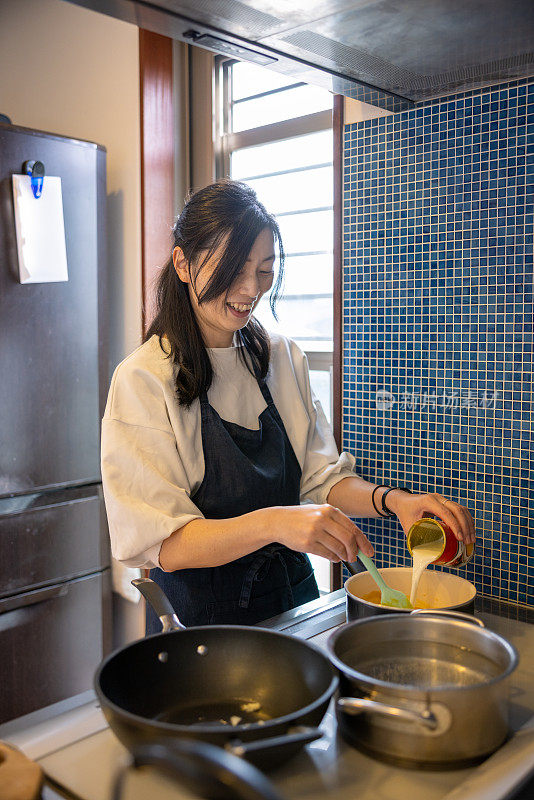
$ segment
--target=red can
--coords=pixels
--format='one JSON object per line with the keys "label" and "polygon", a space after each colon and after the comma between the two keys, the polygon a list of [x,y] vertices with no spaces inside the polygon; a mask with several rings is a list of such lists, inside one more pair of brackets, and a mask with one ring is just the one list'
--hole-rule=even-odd
{"label": "red can", "polygon": [[407,534],[407,545],[411,555],[414,547],[438,541],[442,541],[442,549],[440,555],[431,563],[449,567],[459,567],[468,563],[474,555],[475,545],[465,543],[456,539],[450,527],[440,520],[432,518],[423,518],[412,525]]}

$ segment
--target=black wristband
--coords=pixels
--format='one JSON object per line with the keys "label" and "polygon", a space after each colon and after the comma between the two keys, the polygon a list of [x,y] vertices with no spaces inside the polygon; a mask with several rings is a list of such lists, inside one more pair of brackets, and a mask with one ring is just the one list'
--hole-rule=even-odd
{"label": "black wristband", "polygon": [[381,501],[382,508],[388,517],[392,517],[396,516],[395,513],[390,510],[387,506],[385,502],[386,495],[393,490],[398,490],[406,492],[411,494],[413,492],[406,487],[388,487],[382,496]]}
{"label": "black wristband", "polygon": [[374,487],[372,494],[372,504],[375,510],[379,515],[379,516],[384,518],[390,515],[386,513],[382,513],[375,503],[375,492],[380,488],[388,488],[387,485],[383,485],[378,485]]}

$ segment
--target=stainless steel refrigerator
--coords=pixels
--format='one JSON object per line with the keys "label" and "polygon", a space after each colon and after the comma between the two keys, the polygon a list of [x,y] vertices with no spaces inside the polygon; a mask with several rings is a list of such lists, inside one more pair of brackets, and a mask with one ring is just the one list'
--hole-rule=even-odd
{"label": "stainless steel refrigerator", "polygon": [[[106,149],[93,143],[0,123],[0,665],[0,724],[55,703],[75,704],[91,689],[94,669],[108,648],[110,629],[110,560],[99,465],[99,433],[108,382],[106,333],[105,256]],[[61,177],[68,281],[20,284],[19,274],[11,175],[21,173],[25,161],[42,161],[46,175]]]}

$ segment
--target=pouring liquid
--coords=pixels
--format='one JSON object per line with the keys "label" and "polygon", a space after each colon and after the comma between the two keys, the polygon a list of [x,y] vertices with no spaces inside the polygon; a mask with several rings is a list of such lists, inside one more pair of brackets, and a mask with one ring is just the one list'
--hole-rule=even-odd
{"label": "pouring liquid", "polygon": [[422,575],[427,566],[438,558],[443,550],[443,543],[442,539],[436,539],[413,547],[412,552],[413,565],[412,572],[412,580],[410,597],[410,601],[413,607],[416,608],[416,599],[419,583]]}

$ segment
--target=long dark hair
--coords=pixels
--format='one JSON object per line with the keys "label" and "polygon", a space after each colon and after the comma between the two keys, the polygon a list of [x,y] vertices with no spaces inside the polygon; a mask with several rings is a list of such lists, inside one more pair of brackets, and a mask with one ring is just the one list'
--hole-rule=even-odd
{"label": "long dark hair", "polygon": [[[188,264],[190,276],[194,265],[199,267],[192,281],[227,236],[226,246],[217,267],[198,297],[198,303],[207,302],[227,293],[243,267],[259,234],[266,228],[271,230],[279,248],[279,271],[270,295],[271,308],[276,318],[275,306],[281,290],[283,278],[284,253],[278,223],[259,201],[254,191],[244,183],[230,180],[221,180],[194,193],[177,219],[173,229],[173,248],[180,247]],[[208,391],[213,378],[212,365],[191,303],[187,284],[181,281],[175,270],[172,254],[164,266],[158,280],[156,294],[156,313],[143,341],[158,334],[161,348],[168,354],[162,340],[165,335],[170,345],[169,356],[177,367],[175,384],[178,402],[187,407],[204,391]],[[246,326],[237,331],[240,356],[251,373],[262,381],[268,373],[270,351],[268,334],[258,321],[252,316]],[[200,250],[208,252],[197,265]]]}

